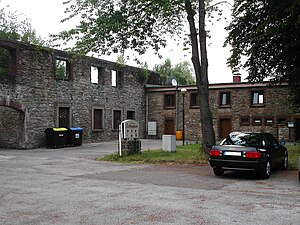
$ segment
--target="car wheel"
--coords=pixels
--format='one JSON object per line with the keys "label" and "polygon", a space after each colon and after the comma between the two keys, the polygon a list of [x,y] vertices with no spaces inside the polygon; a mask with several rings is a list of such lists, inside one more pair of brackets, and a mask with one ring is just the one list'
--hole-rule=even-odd
{"label": "car wheel", "polygon": [[288,167],[288,155],[285,155],[283,160],[281,164],[281,169],[286,170]]}
{"label": "car wheel", "polygon": [[271,165],[269,160],[267,160],[262,171],[260,173],[260,177],[263,179],[268,179],[270,177],[271,171]]}
{"label": "car wheel", "polygon": [[219,168],[213,168],[213,171],[216,176],[222,176],[224,174],[224,170],[223,170]]}

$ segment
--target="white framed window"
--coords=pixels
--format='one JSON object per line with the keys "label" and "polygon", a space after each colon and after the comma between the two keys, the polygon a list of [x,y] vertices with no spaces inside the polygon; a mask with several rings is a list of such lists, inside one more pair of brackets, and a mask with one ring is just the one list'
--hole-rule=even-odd
{"label": "white framed window", "polygon": [[263,91],[255,91],[253,92],[252,93],[252,105],[263,105],[264,103],[264,95]]}

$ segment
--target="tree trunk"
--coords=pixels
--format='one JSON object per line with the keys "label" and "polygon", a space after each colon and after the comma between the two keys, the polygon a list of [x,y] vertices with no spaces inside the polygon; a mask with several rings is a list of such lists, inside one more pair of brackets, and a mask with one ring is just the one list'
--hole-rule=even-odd
{"label": "tree trunk", "polygon": [[199,39],[201,58],[200,58],[197,32],[194,17],[195,13],[192,8],[190,0],[185,0],[185,8],[188,16],[187,17],[189,23],[191,36],[192,52],[192,61],[194,68],[196,76],[196,80],[200,102],[201,129],[202,133],[202,147],[204,152],[209,153],[210,148],[215,144],[215,136],[213,126],[212,115],[209,106],[209,94],[208,71],[208,65],[206,43],[205,18],[205,7],[204,0],[199,0]]}

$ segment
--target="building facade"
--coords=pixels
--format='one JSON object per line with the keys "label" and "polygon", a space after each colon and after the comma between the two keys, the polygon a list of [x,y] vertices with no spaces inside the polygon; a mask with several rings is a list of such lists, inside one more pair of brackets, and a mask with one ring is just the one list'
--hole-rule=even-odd
{"label": "building facade", "polygon": [[[46,142],[45,129],[55,127],[80,127],[84,129],[82,141],[88,143],[116,140],[118,136],[118,127],[120,122],[126,119],[135,119],[139,124],[139,130],[140,138],[161,138],[163,134],[172,134],[183,130],[183,119],[185,123],[185,136],[187,140],[197,141],[201,138],[200,115],[199,101],[196,86],[160,86],[160,77],[157,73],[133,67],[122,65],[92,57],[73,55],[66,52],[17,42],[0,40],[1,57],[0,62],[0,148],[10,148],[27,149],[45,146]],[[300,115],[293,113],[288,100],[289,96],[285,85],[273,86],[267,82],[251,84],[241,82],[235,76],[234,83],[210,85],[210,104],[216,137],[219,141],[231,131],[266,131],[274,134],[277,138],[292,141],[300,139]],[[179,92],[183,88],[187,89],[183,103],[183,95]]]}
{"label": "building facade", "polygon": [[[295,113],[291,110],[287,88],[284,84],[277,86],[273,85],[269,82],[256,83],[254,84],[241,82],[235,76],[234,83],[216,84],[211,84],[209,88],[210,100],[209,98],[216,139],[220,140],[227,136],[230,131],[260,131],[269,132],[279,139],[283,138],[287,141],[294,141],[300,139],[300,115]],[[155,122],[157,125],[157,137],[161,138],[163,134],[175,134],[176,130],[183,131],[183,121],[184,119],[184,127],[185,139],[196,141],[201,138],[200,109],[199,104],[199,100],[196,86],[166,87],[148,86],[146,89],[147,106],[149,109],[147,115],[147,122]],[[183,88],[188,89],[185,98],[183,106],[183,95],[179,92]],[[183,119],[183,107],[185,116]]]}
{"label": "building facade", "polygon": [[146,82],[153,83],[159,82],[159,75],[151,72],[147,80],[144,70],[133,67],[125,66],[91,57],[71,55],[65,52],[16,42],[0,40],[0,48],[7,59],[1,61],[0,86],[0,147],[27,149],[45,146],[45,129],[55,127],[80,127],[84,129],[83,136],[83,142],[98,142],[118,139],[118,126],[121,121],[127,119],[134,119],[139,122],[141,137],[145,136],[146,125],[145,120],[145,91],[144,86]]}

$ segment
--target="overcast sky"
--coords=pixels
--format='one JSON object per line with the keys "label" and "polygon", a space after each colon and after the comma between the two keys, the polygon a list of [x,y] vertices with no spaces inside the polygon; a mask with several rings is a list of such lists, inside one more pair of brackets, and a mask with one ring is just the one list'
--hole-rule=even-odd
{"label": "overcast sky", "polygon": [[[47,37],[51,33],[57,33],[60,31],[70,28],[71,23],[63,23],[59,22],[64,18],[64,11],[65,7],[62,2],[64,0],[0,0],[1,9],[8,4],[11,11],[17,10],[20,13],[24,14],[24,17],[30,19],[32,26],[36,31],[38,36]],[[209,79],[210,83],[221,83],[232,82],[232,73],[226,64],[226,60],[230,55],[230,48],[223,48],[223,44],[227,35],[226,31],[224,29],[227,23],[223,20],[222,22],[215,22],[213,26],[208,25],[211,37],[208,41]],[[165,49],[161,50],[161,53],[164,59],[160,59],[150,52],[142,57],[142,61],[146,61],[149,65],[149,69],[153,69],[153,65],[163,63],[165,59],[170,58],[173,64],[186,60],[190,62],[190,56],[188,53],[181,50],[183,48],[176,46],[174,43]],[[224,16],[228,18],[230,17],[230,10],[229,6],[223,6],[224,12]],[[100,58],[112,61],[116,61],[116,56],[104,56]],[[138,66],[132,61],[126,63],[133,66]],[[228,1],[233,2],[233,0]]]}

